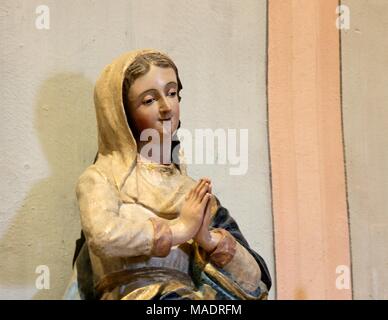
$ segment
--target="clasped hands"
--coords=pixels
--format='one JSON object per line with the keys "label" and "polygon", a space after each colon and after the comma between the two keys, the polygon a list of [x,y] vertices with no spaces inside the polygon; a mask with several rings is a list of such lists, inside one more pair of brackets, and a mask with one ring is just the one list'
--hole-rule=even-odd
{"label": "clasped hands", "polygon": [[175,221],[171,223],[171,228],[173,239],[173,245],[181,244],[191,239],[195,241],[207,252],[213,251],[216,247],[220,239],[220,235],[217,233],[211,233],[209,229],[211,218],[211,210],[212,187],[210,179],[206,178],[201,178],[197,183],[195,187],[191,189],[185,198],[185,202],[183,203],[179,218],[175,219]]}

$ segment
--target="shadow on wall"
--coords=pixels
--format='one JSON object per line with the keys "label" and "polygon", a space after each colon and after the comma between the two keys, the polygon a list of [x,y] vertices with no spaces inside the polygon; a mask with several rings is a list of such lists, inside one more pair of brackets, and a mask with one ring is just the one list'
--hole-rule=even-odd
{"label": "shadow on wall", "polygon": [[[30,298],[35,292],[34,299],[61,299],[71,274],[72,268],[72,257],[75,246],[75,240],[79,237],[80,227],[78,206],[75,195],[75,186],[78,178],[85,168],[92,163],[97,149],[97,141],[95,113],[93,103],[93,84],[81,74],[63,73],[54,76],[45,81],[38,92],[35,108],[34,126],[50,169],[50,175],[32,187],[9,223],[9,227],[0,241],[0,286],[9,288],[9,298]],[[47,265],[50,273],[50,289],[36,290],[35,283],[39,275],[35,272],[38,265]],[[35,168],[30,168],[25,172],[26,182],[28,173]],[[13,292],[17,288],[21,293]]]}

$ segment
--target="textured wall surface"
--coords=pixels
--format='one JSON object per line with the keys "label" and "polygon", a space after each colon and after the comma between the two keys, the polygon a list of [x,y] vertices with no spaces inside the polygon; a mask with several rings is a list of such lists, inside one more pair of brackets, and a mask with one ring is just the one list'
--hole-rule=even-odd
{"label": "textured wall surface", "polygon": [[268,108],[274,221],[278,299],[351,299],[352,295],[350,284],[345,288],[337,286],[337,267],[347,269],[349,276],[350,258],[348,216],[347,212],[345,170],[343,153],[340,88],[340,50],[339,32],[335,24],[335,10],[338,4],[338,0],[270,0],[269,5],[269,15],[268,38],[269,42],[268,85]]}
{"label": "textured wall surface", "polygon": [[[271,205],[270,197],[266,119],[265,75],[266,29],[266,0],[245,0],[242,7],[238,1],[151,1],[119,0],[112,2],[87,0],[83,1],[44,1],[50,10],[50,30],[40,30],[35,27],[36,8],[42,1],[5,0],[0,3],[0,55],[1,80],[0,169],[2,180],[0,190],[0,299],[60,299],[71,272],[71,259],[80,228],[74,189],[77,178],[92,161],[96,151],[96,128],[92,93],[95,80],[104,66],[122,52],[140,47],[152,47],[168,52],[178,65],[184,88],[182,92],[181,117],[183,127],[193,130],[197,128],[222,128],[249,129],[249,171],[243,176],[230,176],[228,165],[190,165],[189,172],[193,177],[210,176],[213,180],[215,193],[236,219],[249,242],[266,260],[274,277]],[[48,265],[50,272],[50,290],[38,290],[35,285],[36,276],[35,270],[38,265]]]}
{"label": "textured wall surface", "polygon": [[355,0],[346,0],[341,2],[348,6],[350,14],[350,29],[342,31],[343,109],[347,174],[351,235],[354,299],[388,299],[388,253],[387,249],[388,237],[387,199],[388,181],[388,76],[387,70],[388,62],[388,40],[387,36],[388,24],[388,2],[384,0],[359,1]]}

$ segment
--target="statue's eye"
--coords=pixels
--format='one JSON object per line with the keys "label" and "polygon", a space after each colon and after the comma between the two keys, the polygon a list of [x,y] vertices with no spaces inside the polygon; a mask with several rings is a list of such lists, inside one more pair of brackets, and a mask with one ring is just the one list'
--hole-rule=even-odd
{"label": "statue's eye", "polygon": [[154,98],[150,98],[145,100],[144,99],[143,104],[147,105],[151,105],[155,99]]}

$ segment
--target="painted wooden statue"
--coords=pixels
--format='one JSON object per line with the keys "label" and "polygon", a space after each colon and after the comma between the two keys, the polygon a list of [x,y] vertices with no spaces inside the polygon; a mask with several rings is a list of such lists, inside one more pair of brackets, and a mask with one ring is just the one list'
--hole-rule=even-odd
{"label": "painted wooden statue", "polygon": [[[208,177],[196,181],[187,175],[182,152],[179,148],[179,140],[170,138],[175,137],[180,124],[179,111],[181,83],[176,65],[166,54],[155,50],[137,50],[122,55],[105,68],[95,86],[95,104],[98,127],[98,153],[95,163],[86,169],[79,179],[77,189],[82,228],[86,240],[75,261],[73,279],[64,296],[68,299],[195,299],[266,299],[271,285],[270,275],[263,258],[251,249],[228,211],[212,193],[212,183]],[[150,128],[159,135],[161,145],[170,144],[168,150],[179,150],[177,160],[173,161],[173,151],[166,157],[148,157],[148,153],[141,152],[148,142],[141,138],[141,133]]]}

